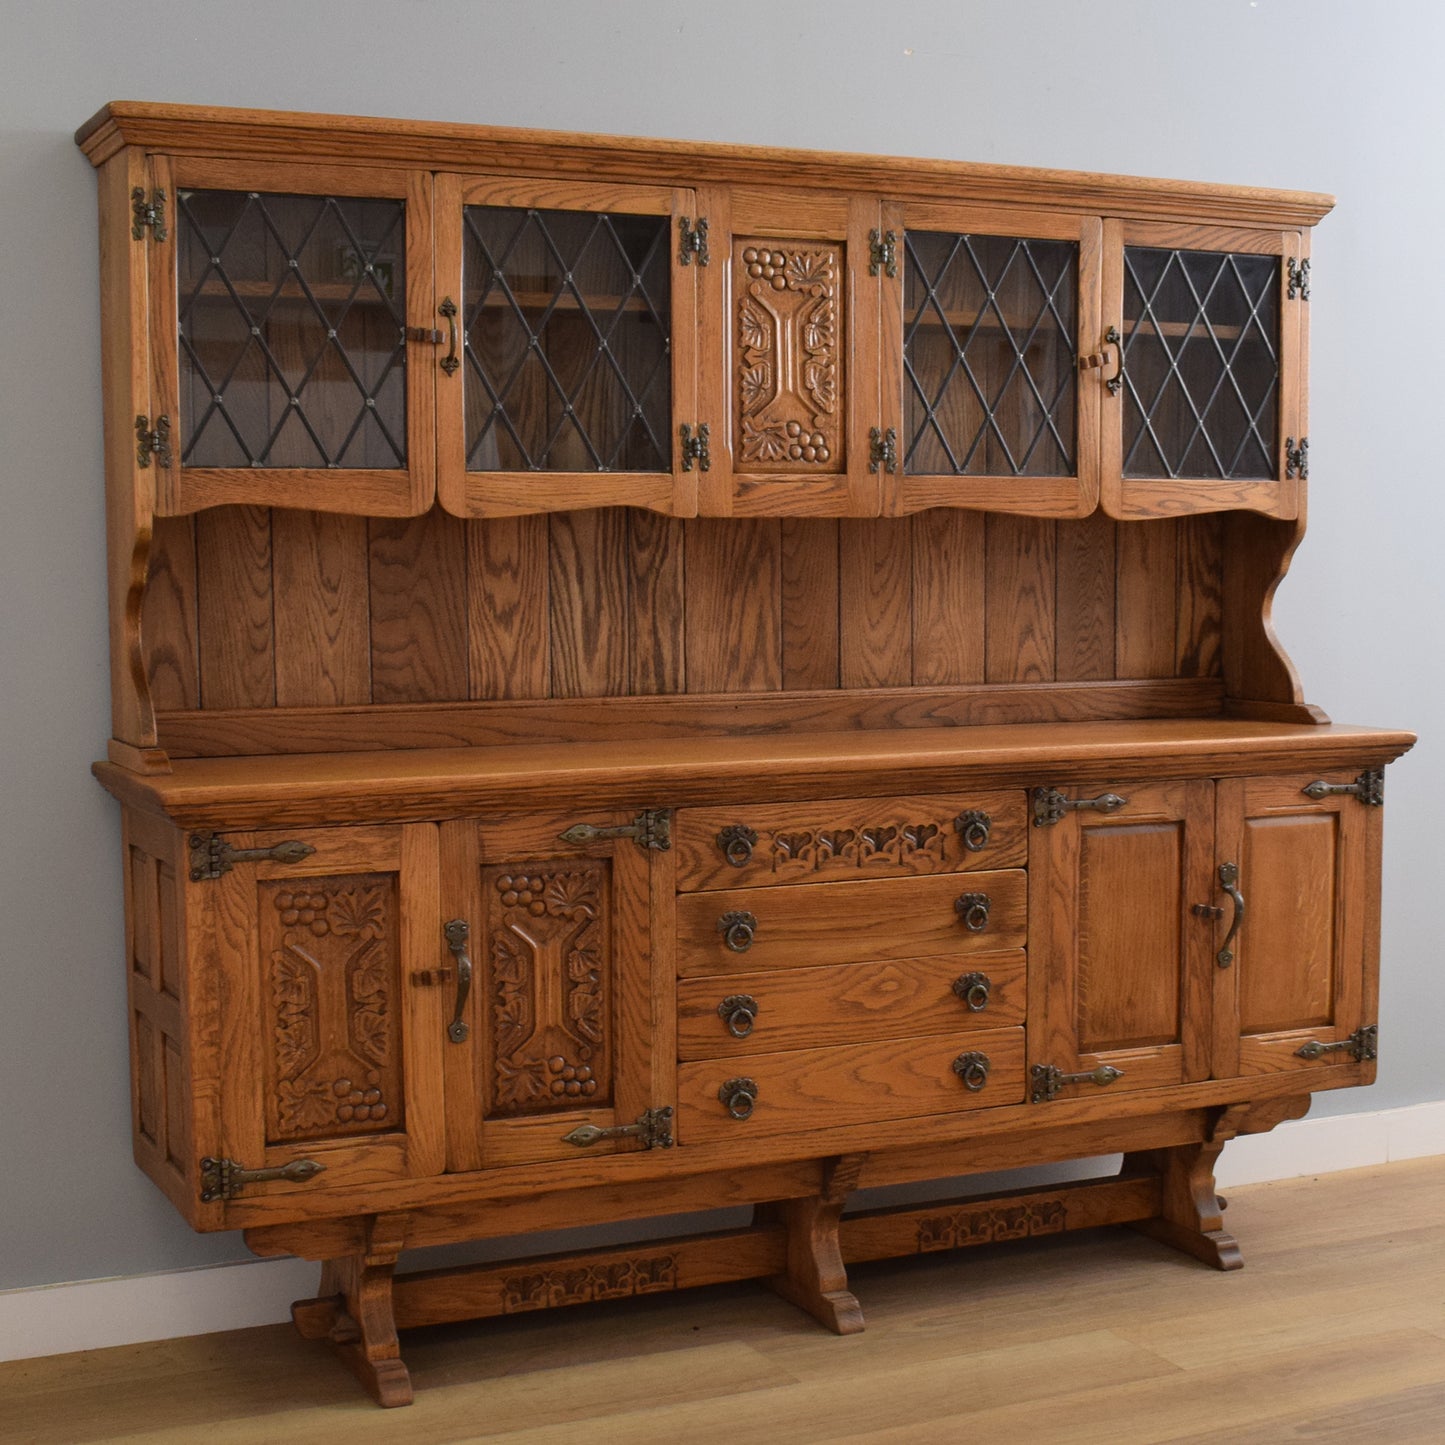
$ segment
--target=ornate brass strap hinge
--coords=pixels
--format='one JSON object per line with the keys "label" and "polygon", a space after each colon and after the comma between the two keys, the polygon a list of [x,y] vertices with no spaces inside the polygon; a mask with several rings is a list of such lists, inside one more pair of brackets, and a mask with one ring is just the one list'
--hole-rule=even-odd
{"label": "ornate brass strap hinge", "polygon": [[172,455],[170,445],[170,418],[164,414],[157,417],[153,427],[147,415],[137,414],[135,421],[135,432],[137,444],[136,456],[138,467],[149,468],[153,457],[158,467],[169,469],[172,465]]}
{"label": "ornate brass strap hinge", "polygon": [[1285,445],[1286,477],[1291,478],[1296,476],[1305,481],[1308,477],[1308,455],[1309,441],[1307,436],[1301,438],[1297,446],[1293,437],[1287,437]]}
{"label": "ornate brass strap hinge", "polygon": [[1315,780],[1301,790],[1304,795],[1316,800],[1335,795],[1354,795],[1363,805],[1379,807],[1384,805],[1384,771],[1380,770],[1367,770],[1359,774],[1355,782],[1350,784],[1331,784],[1322,779]]}
{"label": "ornate brass strap hinge", "polygon": [[1128,805],[1128,799],[1115,793],[1105,793],[1093,798],[1071,799],[1055,788],[1040,787],[1032,791],[1033,825],[1037,827],[1052,826],[1060,822],[1066,813],[1073,811],[1095,811],[1103,813],[1112,813]]}
{"label": "ornate brass strap hinge", "polygon": [[897,278],[897,233],[891,230],[884,232],[875,229],[870,231],[869,240],[869,275],[879,276],[880,270],[890,278]]}
{"label": "ornate brass strap hinge", "polygon": [[711,466],[709,443],[710,432],[708,423],[700,423],[694,432],[690,426],[684,423],[679,426],[681,467],[682,471],[691,471],[695,462],[700,471],[707,472]]}
{"label": "ornate brass strap hinge", "polygon": [[628,1137],[640,1138],[645,1150],[675,1147],[672,1131],[673,1110],[670,1105],[645,1111],[635,1123],[604,1128],[589,1124],[578,1126],[562,1137],[563,1141],[578,1147],[588,1147],[604,1140]]}
{"label": "ornate brass strap hinge", "polygon": [[310,1159],[294,1160],[285,1165],[258,1169],[246,1169],[233,1159],[209,1157],[200,1160],[201,1203],[235,1199],[246,1185],[278,1181],[298,1183],[306,1182],[325,1171],[325,1165]]}
{"label": "ornate brass strap hinge", "polygon": [[132,238],[137,241],[144,240],[148,227],[155,241],[165,241],[167,237],[165,215],[167,200],[166,191],[160,188],[152,190],[148,199],[144,188],[137,186],[131,192],[133,217],[132,226]]}
{"label": "ornate brass strap hinge", "polygon": [[287,841],[270,848],[236,849],[217,834],[192,834],[189,840],[190,856],[190,879],[194,882],[217,879],[232,869],[236,863],[269,861],[287,864],[297,863],[315,852],[314,846],[298,840]]}
{"label": "ornate brass strap hinge", "polygon": [[1287,287],[1287,300],[1299,299],[1308,302],[1310,298],[1310,258],[1298,260],[1291,256],[1287,261],[1288,282]]}
{"label": "ornate brass strap hinge", "polygon": [[576,845],[612,838],[633,838],[641,848],[667,852],[671,847],[671,813],[668,809],[643,810],[629,825],[600,826],[587,823],[576,824],[559,834],[560,840]]}
{"label": "ornate brass strap hinge", "polygon": [[1090,1083],[1103,1088],[1123,1076],[1123,1071],[1111,1066],[1101,1064],[1091,1071],[1065,1073],[1054,1065],[1032,1065],[1032,1086],[1030,1098],[1031,1103],[1048,1102],[1054,1100],[1065,1085]]}
{"label": "ornate brass strap hinge", "polygon": [[1360,1062],[1377,1060],[1378,1025],[1368,1025],[1357,1030],[1346,1039],[1328,1043],[1311,1040],[1296,1050],[1296,1056],[1308,1060],[1315,1060],[1328,1053],[1343,1052]]}
{"label": "ornate brass strap hinge", "polygon": [[691,222],[691,218],[683,216],[679,220],[679,246],[678,259],[680,265],[690,265],[695,257],[699,266],[709,265],[708,240],[708,219],[699,217],[694,227]]}
{"label": "ornate brass strap hinge", "polygon": [[895,428],[890,427],[883,431],[876,427],[870,429],[870,452],[869,471],[874,474],[881,470],[885,473],[896,472],[898,468],[897,433]]}

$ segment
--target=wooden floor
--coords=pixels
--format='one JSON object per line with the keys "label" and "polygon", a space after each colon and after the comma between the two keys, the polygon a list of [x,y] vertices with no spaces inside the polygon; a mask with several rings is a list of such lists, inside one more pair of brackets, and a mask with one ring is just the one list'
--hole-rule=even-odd
{"label": "wooden floor", "polygon": [[325,1349],[280,1326],[0,1365],[0,1441],[9,1442],[317,1442],[661,1442],[676,1445],[830,1442],[1147,1445],[1168,1441],[1271,1445],[1284,1441],[1445,1442],[1445,1157],[1233,1191],[1226,1223],[1242,1240],[1246,1269],[1222,1275],[1123,1228],[858,1267],[851,1275],[869,1324],[864,1335],[835,1339],[760,1286],[740,1285],[410,1333],[402,1342],[418,1393],[414,1407],[385,1412],[373,1407]]}

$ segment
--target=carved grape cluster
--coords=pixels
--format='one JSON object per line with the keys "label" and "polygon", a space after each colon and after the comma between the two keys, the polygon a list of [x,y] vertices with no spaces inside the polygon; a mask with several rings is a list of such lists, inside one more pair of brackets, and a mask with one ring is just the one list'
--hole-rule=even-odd
{"label": "carved grape cluster", "polygon": [[775,291],[785,289],[787,282],[784,270],[787,264],[786,253],[753,247],[746,247],[742,254],[748,275],[753,278],[767,280]]}
{"label": "carved grape cluster", "polygon": [[542,895],[545,881],[539,876],[517,875],[500,875],[495,882],[504,906],[524,906],[530,915],[540,917],[547,911]]}
{"label": "carved grape cluster", "polygon": [[328,900],[325,894],[316,893],[281,891],[275,897],[275,904],[284,926],[308,928],[313,935],[320,937],[328,933],[329,927],[325,916]]}
{"label": "carved grape cluster", "polygon": [[349,1078],[337,1079],[332,1086],[332,1090],[338,1101],[336,1112],[337,1119],[343,1123],[385,1119],[388,1111],[387,1106],[383,1101],[380,1089],[375,1086],[379,1079],[379,1073],[373,1070],[367,1074],[367,1087],[356,1086]]}
{"label": "carved grape cluster", "polygon": [[552,1077],[549,1084],[550,1092],[556,1097],[590,1097],[597,1092],[597,1082],[589,1065],[582,1064],[572,1065],[562,1056],[554,1056],[547,1061],[547,1068]]}
{"label": "carved grape cluster", "polygon": [[824,462],[829,461],[830,453],[824,434],[817,432],[808,432],[798,421],[788,421],[785,430],[789,439],[788,448],[788,455],[791,460],[815,461]]}

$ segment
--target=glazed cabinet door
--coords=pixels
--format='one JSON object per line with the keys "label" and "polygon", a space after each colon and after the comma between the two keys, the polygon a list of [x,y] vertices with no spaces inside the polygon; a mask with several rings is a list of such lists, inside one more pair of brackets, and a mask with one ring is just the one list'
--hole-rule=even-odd
{"label": "glazed cabinet door", "polygon": [[1218,784],[1218,870],[1233,869],[1232,898],[1216,877],[1215,889],[1224,916],[1216,923],[1215,1014],[1216,1075],[1228,1077],[1320,1066],[1367,1065],[1365,1082],[1373,1078],[1378,977],[1381,807],[1347,791],[1311,796],[1329,787],[1360,787],[1356,777],[1328,774],[1224,780]]}
{"label": "glazed cabinet door", "polygon": [[1095,509],[1099,495],[1098,387],[1080,381],[1081,338],[1091,344],[1099,329],[1101,220],[1077,215],[1008,212],[938,203],[888,204],[884,208],[884,236],[888,259],[883,271],[882,345],[886,436],[892,441],[893,465],[884,483],[884,512],[896,516],[938,506],[968,507],[1043,516],[1080,517]]}
{"label": "glazed cabinet door", "polygon": [[1213,783],[1191,782],[1035,790],[1030,860],[1031,1019],[1043,1022],[1030,1033],[1031,1095],[1036,1103],[1055,1098],[1086,1098],[1206,1079],[1209,1075],[1211,970],[1210,930],[1191,908],[1212,895]]}
{"label": "glazed cabinet door", "polygon": [[292,1191],[303,1215],[308,1194],[440,1173],[444,1163],[438,991],[423,986],[438,936],[436,829],[426,824],[305,829],[191,837],[185,903],[190,962],[194,1094],[215,1102],[214,1135],[195,1148],[250,1170],[299,1169],[299,1177],[242,1185],[241,1200]]}
{"label": "glazed cabinet door", "polygon": [[179,514],[222,503],[244,503],[392,516],[425,512],[435,491],[434,384],[438,355],[433,284],[431,175],[421,172],[152,156],[153,193],[168,198],[150,246],[151,417],[137,420],[137,460],[156,474],[157,511]]}
{"label": "glazed cabinet door", "polygon": [[1101,409],[1103,448],[1102,496],[1105,509],[1119,519],[1245,509],[1280,518],[1296,518],[1307,469],[1305,335],[1308,307],[1308,232],[1286,232],[1109,220],[1104,226],[1103,325],[1085,375]]}
{"label": "glazed cabinet door", "polygon": [[637,814],[606,811],[505,820],[448,822],[441,825],[446,927],[462,931],[470,964],[470,986],[454,992],[452,1020],[445,1045],[449,1169],[464,1170],[648,1148],[640,1129],[597,1138],[598,1132],[636,1125],[649,1111],[669,1106],[672,1083],[665,1073],[654,1084],[654,1000],[651,916],[659,860],[670,856],[625,835],[571,841],[561,836],[578,825],[602,829],[631,827]]}
{"label": "glazed cabinet door", "polygon": [[449,342],[438,379],[439,491],[446,509],[461,516],[493,516],[607,505],[636,505],[676,516],[696,511],[696,466],[682,445],[679,426],[695,421],[696,254],[680,242],[696,212],[694,193],[686,189],[519,178],[483,178],[446,174],[436,177],[438,284]]}
{"label": "glazed cabinet door", "polygon": [[883,468],[879,370],[879,264],[871,259],[880,224],[879,201],[870,197],[719,187],[699,189],[699,206],[707,223],[707,263],[700,267],[700,424],[706,427],[706,452],[697,462],[699,510],[703,515],[878,515]]}

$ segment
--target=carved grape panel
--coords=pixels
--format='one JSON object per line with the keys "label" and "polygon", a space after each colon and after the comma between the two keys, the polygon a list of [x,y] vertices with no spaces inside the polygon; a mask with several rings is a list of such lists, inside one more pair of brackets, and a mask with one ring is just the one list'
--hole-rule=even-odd
{"label": "carved grape panel", "polygon": [[395,875],[380,873],[260,883],[261,950],[265,968],[267,1136],[272,1143],[399,1129],[402,1123],[402,1079],[399,1010],[398,912]]}
{"label": "carved grape panel", "polygon": [[588,859],[535,862],[482,870],[487,919],[483,987],[489,1026],[488,1112],[494,1116],[513,1116],[610,1103],[612,1066],[611,931],[608,861]]}
{"label": "carved grape panel", "polygon": [[844,469],[842,324],[843,320],[843,251],[835,245],[749,238],[735,241],[733,252],[733,293],[736,298],[734,379],[736,384],[735,469],[744,472],[793,471],[808,474],[834,473]]}

